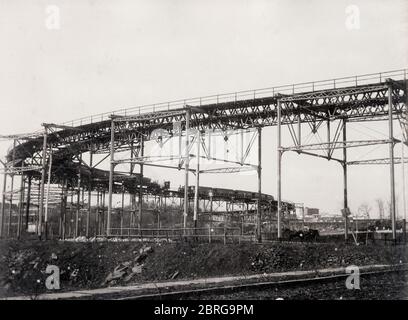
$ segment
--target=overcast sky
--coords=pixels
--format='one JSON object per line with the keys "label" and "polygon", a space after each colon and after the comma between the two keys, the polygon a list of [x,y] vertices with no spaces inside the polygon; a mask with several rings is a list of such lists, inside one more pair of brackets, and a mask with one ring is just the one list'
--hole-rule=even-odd
{"label": "overcast sky", "polygon": [[[137,1],[133,0],[103,1],[46,1],[0,0],[0,99],[1,121],[0,134],[27,132],[39,129],[42,122],[61,122],[119,108],[182,98],[292,83],[383,71],[408,67],[408,1],[359,1],[242,1],[176,1]],[[295,154],[284,157],[283,198],[336,213],[342,208],[342,171],[338,164]],[[355,209],[363,202],[374,204],[374,198],[389,198],[389,167],[359,167],[350,169],[350,205]],[[263,191],[276,195],[275,128],[264,129],[263,150]],[[256,176],[203,177],[202,184],[241,189],[257,190]],[[378,124],[371,128],[357,127],[349,133],[363,131],[361,138],[386,135],[388,127]],[[359,28],[347,28],[346,20],[350,18],[349,5],[355,5],[359,10]],[[402,210],[401,167],[396,166],[397,192]],[[51,16],[56,7],[59,11],[60,20],[58,29],[49,28]],[[152,170],[147,173],[162,181],[164,173],[159,170]],[[183,174],[175,172],[172,176],[175,185],[181,184]],[[371,155],[387,156],[386,149],[375,149]],[[368,149],[355,153],[356,158],[367,153]],[[1,150],[3,155],[7,145],[2,143]]]}

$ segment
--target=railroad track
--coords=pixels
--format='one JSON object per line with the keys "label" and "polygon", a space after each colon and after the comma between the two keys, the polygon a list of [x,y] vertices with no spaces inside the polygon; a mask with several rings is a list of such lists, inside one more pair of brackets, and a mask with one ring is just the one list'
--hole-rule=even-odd
{"label": "railroad track", "polygon": [[[218,295],[228,294],[241,291],[260,290],[270,289],[275,287],[284,288],[303,287],[320,283],[329,283],[338,281],[347,278],[350,274],[340,274],[316,277],[314,278],[309,277],[297,279],[273,281],[267,281],[219,286],[215,286],[204,288],[194,288],[182,290],[178,290],[167,292],[131,294],[124,296],[111,297],[114,300],[156,300],[167,299],[174,300],[181,299],[184,297],[190,297],[188,298],[210,295]],[[375,276],[393,273],[403,273],[408,272],[408,267],[398,268],[392,267],[383,270],[360,272],[360,277],[366,277]]]}
{"label": "railroad track", "polygon": [[[226,276],[192,279],[186,279],[170,281],[140,283],[127,286],[107,287],[92,289],[45,293],[35,297],[40,300],[57,300],[61,299],[98,300],[102,299],[119,300],[135,300],[147,299],[151,300],[172,299],[191,299],[208,298],[212,299],[227,298],[236,299],[236,297],[261,298],[269,299],[281,293],[288,298],[292,296],[299,296],[299,292],[313,291],[322,293],[320,299],[327,299],[326,292],[330,292],[330,288],[334,287],[348,296],[350,292],[344,293],[345,287],[343,282],[348,275],[345,267],[297,271],[292,271],[234,276]],[[374,292],[378,290],[387,294],[386,298],[397,292],[399,297],[403,294],[408,295],[408,263],[403,263],[388,265],[364,265],[359,267],[361,279],[364,286]],[[31,300],[33,296],[12,296],[4,299],[23,300]],[[384,287],[388,286],[389,290],[383,291]],[[397,289],[399,284],[404,290]]]}

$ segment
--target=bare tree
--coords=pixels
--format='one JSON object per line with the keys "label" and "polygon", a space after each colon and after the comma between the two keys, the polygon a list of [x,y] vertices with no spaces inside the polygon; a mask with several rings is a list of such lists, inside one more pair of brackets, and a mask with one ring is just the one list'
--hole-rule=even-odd
{"label": "bare tree", "polygon": [[[387,218],[390,219],[391,219],[391,201],[389,200],[387,200],[387,206],[388,214]],[[397,194],[395,197],[395,204],[396,202],[395,211],[396,211],[395,213],[397,220],[398,218],[398,204],[397,206],[399,198]]]}
{"label": "bare tree", "polygon": [[380,198],[377,198],[376,201],[377,207],[378,205],[379,217],[380,219],[384,219],[385,210],[384,209],[384,200]]}
{"label": "bare tree", "polygon": [[368,219],[369,217],[370,219],[370,213],[372,209],[370,205],[368,203],[364,203],[360,205],[358,209],[358,214],[363,217]]}

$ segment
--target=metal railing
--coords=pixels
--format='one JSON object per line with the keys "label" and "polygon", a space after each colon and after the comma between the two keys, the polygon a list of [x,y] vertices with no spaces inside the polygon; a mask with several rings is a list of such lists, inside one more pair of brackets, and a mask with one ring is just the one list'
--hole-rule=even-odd
{"label": "metal railing", "polygon": [[62,123],[63,125],[76,126],[84,125],[109,120],[111,115],[131,116],[159,111],[166,111],[181,108],[187,105],[191,105],[198,106],[206,104],[217,104],[242,100],[263,98],[273,96],[277,94],[292,94],[304,92],[309,92],[346,87],[379,83],[384,83],[388,77],[394,80],[407,80],[407,69],[400,69],[376,73],[367,74],[317,81],[293,84],[250,90],[240,91],[229,93],[177,100],[159,103],[119,109],[112,111],[84,117]]}
{"label": "metal railing", "polygon": [[210,243],[213,241],[220,241],[226,243],[230,241],[234,242],[235,241],[241,242],[241,240],[255,240],[254,235],[243,235],[241,228],[221,227],[201,227],[199,228],[141,228],[143,229],[135,228],[110,228],[110,236],[102,235],[98,235],[98,237],[131,239],[132,238],[140,239],[142,241],[156,241],[163,240],[170,241],[192,238],[198,240],[205,241]]}

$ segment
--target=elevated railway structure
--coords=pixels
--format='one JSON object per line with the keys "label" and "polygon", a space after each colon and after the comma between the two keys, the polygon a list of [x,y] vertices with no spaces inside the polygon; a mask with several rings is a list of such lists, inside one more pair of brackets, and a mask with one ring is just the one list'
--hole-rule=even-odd
{"label": "elevated railway structure", "polygon": [[[241,199],[243,203],[255,205],[257,240],[262,241],[263,203],[276,204],[277,237],[281,237],[283,211],[290,207],[289,202],[282,201],[282,157],[285,152],[292,152],[335,161],[343,167],[344,193],[345,239],[348,237],[347,216],[350,211],[348,207],[347,168],[352,165],[388,164],[390,171],[390,197],[393,237],[396,238],[395,164],[403,164],[407,161],[402,157],[395,157],[394,152],[395,145],[402,142],[407,145],[408,126],[407,95],[407,69],[364,75],[196,98],[125,109],[84,118],[61,124],[44,123],[42,130],[29,134],[2,136],[3,140],[13,140],[13,145],[9,150],[3,163],[4,177],[0,234],[5,235],[5,201],[9,201],[10,216],[8,220],[10,226],[13,198],[18,194],[17,236],[21,233],[24,212],[29,213],[32,180],[38,181],[38,235],[47,234],[47,213],[51,195],[53,199],[58,198],[55,192],[50,194],[52,184],[60,189],[60,203],[66,203],[67,191],[71,190],[77,197],[76,225],[84,199],[84,191],[88,192],[86,236],[90,236],[89,227],[92,193],[97,192],[97,200],[103,193],[103,203],[107,194],[106,224],[103,228],[106,235],[112,235],[112,214],[115,209],[113,194],[122,194],[122,209],[125,194],[129,195],[131,220],[142,229],[143,196],[156,195],[170,193],[169,188],[151,180],[144,175],[144,167],[149,166],[184,171],[185,181],[182,189],[172,191],[182,202],[183,228],[188,228],[188,217],[192,217],[193,228],[197,226],[200,213],[200,200],[210,200],[215,196],[212,190],[200,191],[200,175],[205,174],[225,174],[253,170],[257,172],[258,190],[247,199]],[[277,194],[276,199],[262,193],[262,127],[276,127],[276,134],[271,138],[276,139]],[[388,124],[388,138],[348,140],[347,125],[373,121],[382,121]],[[379,159],[357,160],[349,159],[347,149],[388,144],[389,151],[387,156]],[[231,135],[241,135],[236,158],[214,155],[216,145],[212,141],[212,136],[221,136],[227,144]],[[155,141],[161,148],[173,142],[176,146],[164,154],[145,149],[145,144]],[[221,198],[227,203],[240,193],[230,189]],[[285,128],[293,143],[284,147],[281,139]],[[256,145],[257,151],[257,163],[252,163],[247,159]],[[395,139],[396,123],[400,124],[403,140]],[[189,179],[191,174],[195,175],[195,183],[192,196]],[[12,188],[17,176],[20,181],[20,189],[16,191]],[[318,143],[310,143],[310,136],[318,137]],[[129,170],[125,172],[116,169],[127,165]],[[335,156],[336,149],[342,151],[342,157]],[[99,168],[104,163],[109,165],[109,170]],[[11,190],[7,190],[7,179],[10,179]],[[103,155],[102,159],[95,161],[96,155]],[[193,199],[193,210],[188,204]],[[243,135],[250,138],[244,143]],[[320,137],[323,130],[325,138]]]}

